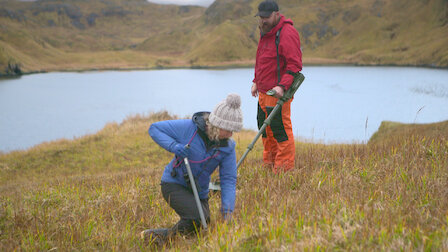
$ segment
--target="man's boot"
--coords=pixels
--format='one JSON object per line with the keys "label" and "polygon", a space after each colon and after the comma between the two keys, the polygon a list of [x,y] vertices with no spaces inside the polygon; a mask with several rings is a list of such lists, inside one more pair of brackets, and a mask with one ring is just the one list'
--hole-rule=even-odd
{"label": "man's boot", "polygon": [[168,233],[169,229],[165,228],[161,228],[163,229],[149,229],[145,230],[140,233],[141,239],[144,240],[145,244],[154,244],[160,246],[164,244],[168,241]]}

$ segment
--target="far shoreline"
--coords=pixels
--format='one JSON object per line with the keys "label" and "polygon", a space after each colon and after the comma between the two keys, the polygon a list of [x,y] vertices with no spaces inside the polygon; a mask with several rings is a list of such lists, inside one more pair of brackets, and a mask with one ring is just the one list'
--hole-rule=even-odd
{"label": "far shoreline", "polygon": [[[34,71],[22,71],[22,75],[14,75],[0,74],[0,80],[19,78],[22,76],[35,74],[61,72],[80,72],[113,71],[141,71],[164,70],[182,69],[201,70],[221,70],[245,68],[253,68],[255,64],[240,63],[225,63],[223,64],[215,64],[193,65],[162,66],[146,67],[100,67],[60,68],[52,68]],[[305,61],[304,64],[304,69],[306,66],[321,67],[335,67],[339,66],[358,67],[398,67],[421,68],[448,70],[448,66],[442,67],[425,64],[421,65],[405,64],[372,64],[354,63],[334,61],[332,62],[324,62],[318,63],[314,60],[310,60],[309,62]]]}

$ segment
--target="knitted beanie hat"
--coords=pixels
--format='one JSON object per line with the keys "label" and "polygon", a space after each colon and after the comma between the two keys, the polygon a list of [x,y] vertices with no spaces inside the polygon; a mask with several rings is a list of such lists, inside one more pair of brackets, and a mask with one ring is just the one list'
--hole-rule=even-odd
{"label": "knitted beanie hat", "polygon": [[242,112],[240,108],[241,102],[241,97],[237,94],[229,94],[226,99],[217,104],[214,109],[209,116],[209,122],[214,126],[228,131],[237,132],[241,130],[243,123]]}

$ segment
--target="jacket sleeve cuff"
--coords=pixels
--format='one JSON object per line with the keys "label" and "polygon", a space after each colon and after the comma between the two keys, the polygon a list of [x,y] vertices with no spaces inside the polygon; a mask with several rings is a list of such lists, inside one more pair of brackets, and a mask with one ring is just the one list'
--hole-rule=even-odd
{"label": "jacket sleeve cuff", "polygon": [[282,78],[280,84],[279,82],[278,86],[283,86],[285,90],[289,89],[290,85],[291,86],[294,79],[294,77],[293,76],[288,74],[284,74]]}

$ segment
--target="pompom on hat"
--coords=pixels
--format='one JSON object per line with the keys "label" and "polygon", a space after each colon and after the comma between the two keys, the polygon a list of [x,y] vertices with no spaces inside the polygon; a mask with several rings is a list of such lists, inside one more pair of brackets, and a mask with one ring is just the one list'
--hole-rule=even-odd
{"label": "pompom on hat", "polygon": [[237,94],[229,94],[226,99],[217,104],[214,109],[209,116],[209,122],[214,126],[228,131],[237,132],[241,130],[243,125],[243,121],[242,112],[240,108],[241,104],[241,97]]}

